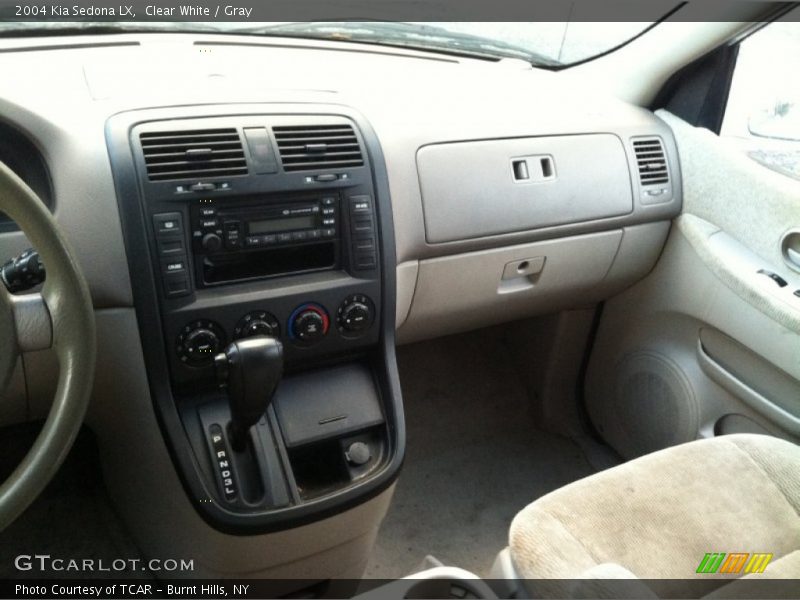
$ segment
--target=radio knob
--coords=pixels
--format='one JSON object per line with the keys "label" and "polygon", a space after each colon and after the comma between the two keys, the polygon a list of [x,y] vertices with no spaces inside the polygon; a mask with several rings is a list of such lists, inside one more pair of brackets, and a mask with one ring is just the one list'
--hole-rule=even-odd
{"label": "radio knob", "polygon": [[219,251],[222,247],[223,242],[221,237],[214,233],[208,233],[203,236],[201,243],[204,249],[210,252],[214,252]]}
{"label": "radio knob", "polygon": [[294,337],[303,342],[308,343],[312,343],[320,340],[326,335],[329,325],[329,319],[323,308],[313,305],[298,310],[291,322],[291,330]]}

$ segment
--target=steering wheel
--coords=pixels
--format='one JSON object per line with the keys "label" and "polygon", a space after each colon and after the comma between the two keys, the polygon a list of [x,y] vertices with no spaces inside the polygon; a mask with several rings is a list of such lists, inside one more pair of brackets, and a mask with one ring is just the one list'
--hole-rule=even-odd
{"label": "steering wheel", "polygon": [[49,211],[32,190],[4,164],[0,161],[0,209],[17,223],[37,250],[47,269],[47,278],[40,294],[12,295],[0,283],[0,391],[6,388],[21,352],[40,350],[52,347],[58,358],[60,371],[54,400],[45,423],[33,445],[23,460],[0,487],[0,532],[13,522],[38,496],[57,471],[73,444],[84,418],[93,384],[96,348],[94,316],[89,289],[66,241]]}

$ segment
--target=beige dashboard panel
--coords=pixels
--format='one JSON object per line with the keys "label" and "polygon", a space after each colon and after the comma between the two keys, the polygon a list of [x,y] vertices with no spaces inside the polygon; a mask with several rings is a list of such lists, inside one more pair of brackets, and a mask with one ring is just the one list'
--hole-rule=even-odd
{"label": "beige dashboard panel", "polygon": [[601,291],[601,283],[612,266],[623,237],[623,229],[419,261],[416,289],[408,316],[398,335],[401,342],[433,337],[520,318],[536,314],[590,305]]}

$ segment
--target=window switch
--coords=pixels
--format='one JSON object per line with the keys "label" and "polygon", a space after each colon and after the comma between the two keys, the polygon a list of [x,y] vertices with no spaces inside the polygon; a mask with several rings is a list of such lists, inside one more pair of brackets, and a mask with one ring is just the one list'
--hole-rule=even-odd
{"label": "window switch", "polygon": [[774,281],[778,286],[782,288],[788,285],[787,281],[777,274],[773,272],[763,269],[761,269],[756,272],[759,274],[765,275]]}

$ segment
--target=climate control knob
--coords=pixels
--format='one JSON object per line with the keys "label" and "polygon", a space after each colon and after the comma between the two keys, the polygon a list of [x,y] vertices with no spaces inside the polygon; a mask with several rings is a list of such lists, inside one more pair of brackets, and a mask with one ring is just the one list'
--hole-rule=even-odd
{"label": "climate control knob", "polygon": [[234,338],[238,339],[263,335],[265,336],[280,337],[280,326],[276,318],[271,314],[265,311],[252,311],[240,319],[234,330]]}
{"label": "climate control knob", "polygon": [[348,297],[340,306],[337,312],[337,324],[340,331],[345,335],[357,335],[369,328],[374,320],[374,306],[371,300],[365,295],[357,294]]}
{"label": "climate control knob", "polygon": [[294,339],[303,343],[309,344],[319,341],[327,334],[329,327],[329,318],[327,313],[324,308],[316,304],[306,304],[297,308],[289,319],[290,336]]}
{"label": "climate control knob", "polygon": [[187,324],[178,336],[176,347],[176,351],[180,360],[184,363],[193,366],[200,367],[212,364],[214,355],[221,349],[224,341],[224,333],[219,325],[212,321],[200,320]]}

